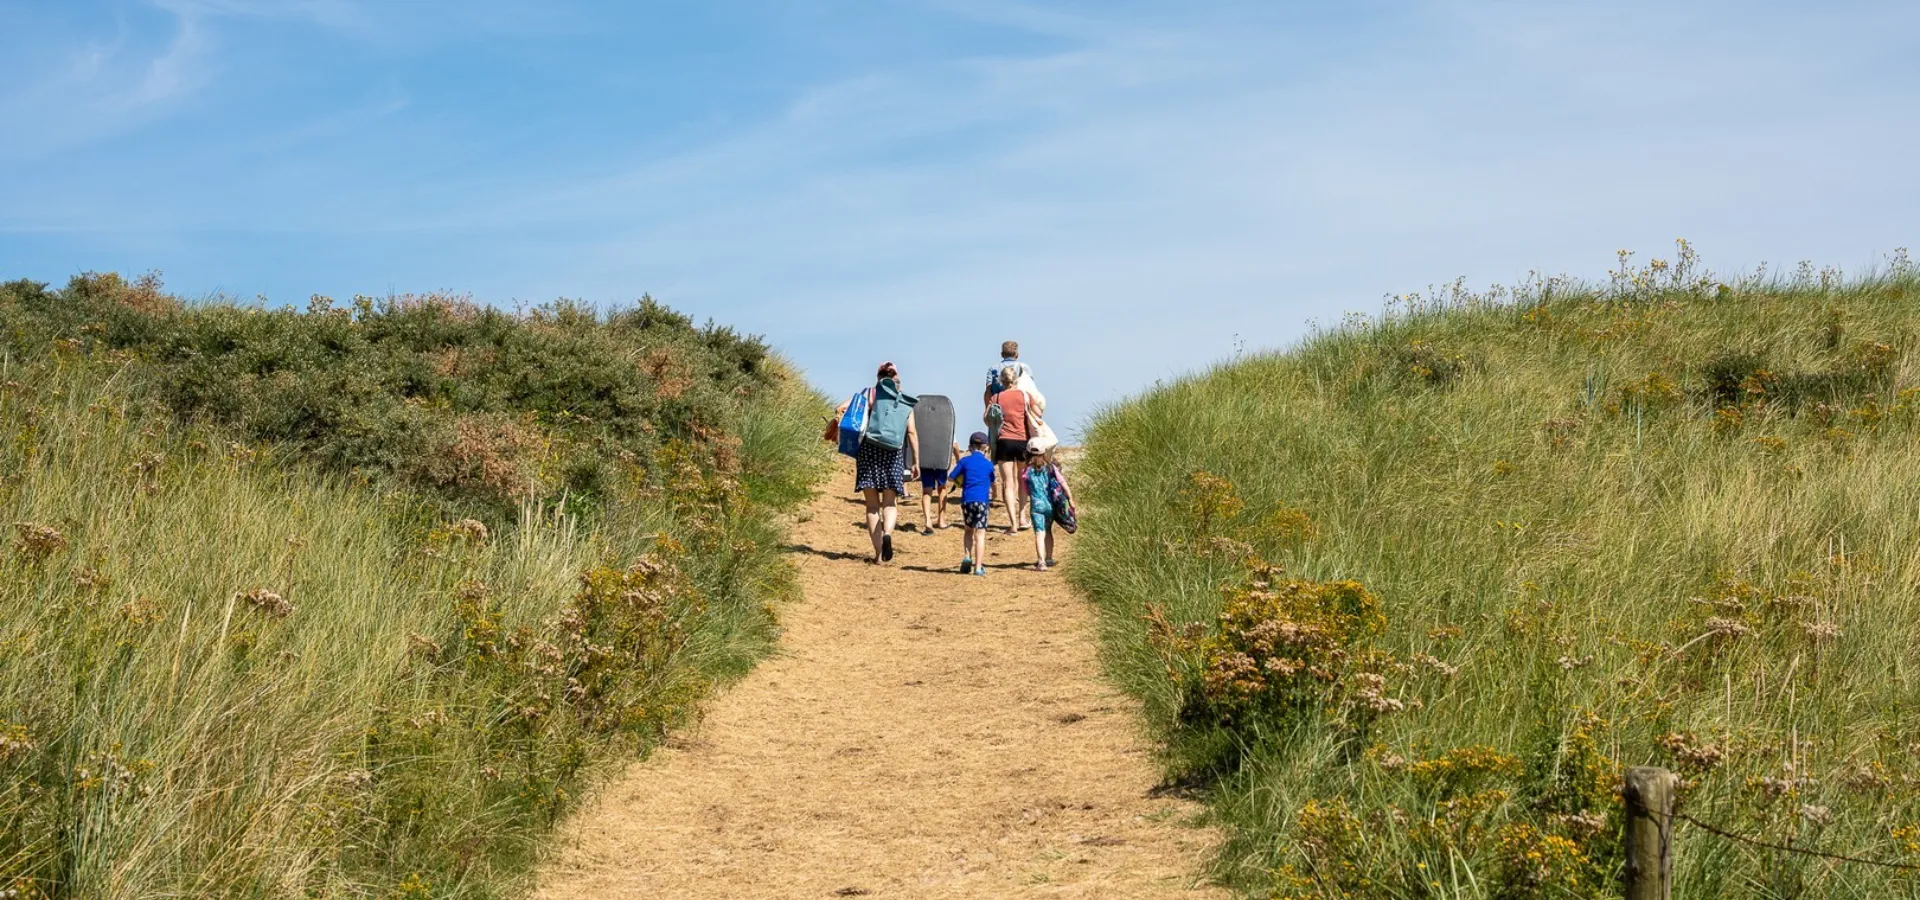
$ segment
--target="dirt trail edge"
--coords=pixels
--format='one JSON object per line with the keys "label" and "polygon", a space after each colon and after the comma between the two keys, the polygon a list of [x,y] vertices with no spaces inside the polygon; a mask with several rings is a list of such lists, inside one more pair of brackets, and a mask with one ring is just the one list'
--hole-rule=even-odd
{"label": "dirt trail edge", "polygon": [[834,477],[794,536],[804,600],[783,611],[783,650],[715,700],[703,723],[610,783],[566,827],[561,847],[540,878],[540,898],[771,898],[1226,897],[1198,876],[1216,834],[1186,824],[1200,809],[1189,801],[1151,795],[1158,775],[1135,702],[1103,682],[1091,612],[1056,572],[1031,572],[1032,535],[990,537],[988,577],[958,575],[959,531],[899,535],[892,567],[869,566],[860,506],[841,489],[852,483],[850,468]]}

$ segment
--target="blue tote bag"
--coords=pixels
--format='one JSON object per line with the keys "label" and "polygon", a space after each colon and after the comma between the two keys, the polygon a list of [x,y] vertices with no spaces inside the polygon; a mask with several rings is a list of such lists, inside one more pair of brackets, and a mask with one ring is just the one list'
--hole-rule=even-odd
{"label": "blue tote bag", "polygon": [[852,396],[838,426],[838,450],[841,454],[857,457],[866,427],[869,410],[870,390],[862,390]]}

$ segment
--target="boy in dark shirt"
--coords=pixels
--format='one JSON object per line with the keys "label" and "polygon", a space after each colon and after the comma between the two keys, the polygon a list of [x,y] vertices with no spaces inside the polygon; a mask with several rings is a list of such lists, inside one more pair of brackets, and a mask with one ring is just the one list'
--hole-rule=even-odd
{"label": "boy in dark shirt", "polygon": [[970,437],[967,455],[958,460],[948,476],[950,480],[959,482],[962,488],[961,507],[964,529],[963,559],[959,572],[985,576],[985,542],[992,491],[995,476],[994,465],[985,453],[989,438],[984,432],[974,432]]}

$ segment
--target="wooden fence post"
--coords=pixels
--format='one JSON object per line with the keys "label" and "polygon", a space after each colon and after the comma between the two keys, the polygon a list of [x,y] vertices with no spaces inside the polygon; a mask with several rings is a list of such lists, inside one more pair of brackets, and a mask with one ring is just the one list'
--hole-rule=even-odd
{"label": "wooden fence post", "polygon": [[1625,773],[1625,900],[1671,900],[1671,844],[1674,774],[1659,767],[1630,767]]}

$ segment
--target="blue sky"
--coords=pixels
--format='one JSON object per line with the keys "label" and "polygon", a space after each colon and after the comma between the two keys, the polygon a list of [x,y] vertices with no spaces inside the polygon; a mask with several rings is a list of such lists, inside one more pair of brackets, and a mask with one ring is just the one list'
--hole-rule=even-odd
{"label": "blue sky", "polygon": [[503,306],[564,296],[611,304],[650,293],[684,310],[766,335],[832,394],[859,387],[882,358],[900,363],[909,389],[973,397],[1003,337],[1020,339],[1061,419],[1076,420],[1099,405],[1250,347],[1286,346],[1317,322],[1453,276],[1510,283],[1531,269],[1598,277],[1621,247],[1661,256],[1685,236],[1720,270],[1808,259],[1858,269],[1919,240],[1920,5],[1907,2],[1207,2],[949,0],[590,3],[571,0],[1,0],[0,275],[60,282],[80,270],[162,271],[171,290],[303,303],[307,297],[454,289]]}

